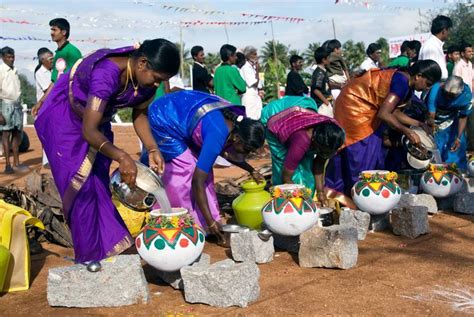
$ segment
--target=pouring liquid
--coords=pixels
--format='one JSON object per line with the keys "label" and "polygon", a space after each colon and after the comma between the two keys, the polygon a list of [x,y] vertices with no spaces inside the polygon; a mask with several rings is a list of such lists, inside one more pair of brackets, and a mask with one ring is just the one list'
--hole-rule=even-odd
{"label": "pouring liquid", "polygon": [[157,201],[160,206],[161,210],[162,213],[166,213],[168,214],[172,212],[171,206],[168,197],[164,188],[160,187],[159,187],[154,190],[150,191],[152,195],[153,194]]}

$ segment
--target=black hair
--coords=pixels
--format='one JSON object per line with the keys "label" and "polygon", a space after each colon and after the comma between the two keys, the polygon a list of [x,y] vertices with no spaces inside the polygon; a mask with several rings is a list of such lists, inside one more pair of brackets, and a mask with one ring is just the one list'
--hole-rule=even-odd
{"label": "black hair", "polygon": [[223,62],[227,62],[228,61],[230,56],[234,54],[235,54],[236,50],[237,50],[235,46],[228,44],[224,44],[220,49],[220,53],[221,59]]}
{"label": "black hair", "polygon": [[237,52],[236,54],[237,58],[236,65],[239,69],[246,63],[246,58],[244,54],[240,52]]}
{"label": "black hair", "polygon": [[145,57],[148,61],[148,66],[151,70],[165,73],[173,76],[178,72],[180,65],[180,54],[177,46],[173,43],[165,39],[155,39],[144,41],[139,48],[132,53],[132,58],[137,59],[141,57]]}
{"label": "black hair", "polygon": [[70,25],[68,21],[66,19],[62,18],[54,18],[56,19],[52,19],[49,23],[49,26],[53,27],[54,26],[59,28],[61,30],[66,32],[65,36],[67,40],[68,39],[70,34]]}
{"label": "black hair", "polygon": [[326,122],[314,126],[312,135],[312,139],[316,146],[316,154],[322,155],[324,158],[329,159],[325,156],[331,156],[344,144],[345,140],[345,133],[343,129],[335,123],[331,122]]}
{"label": "black hair", "polygon": [[40,68],[42,66],[42,62],[41,57],[43,54],[48,53],[53,54],[48,48],[44,47],[41,47],[37,52],[38,64],[35,69],[34,71],[34,75],[36,75],[36,73]]}
{"label": "black hair", "polygon": [[333,40],[329,40],[323,43],[323,47],[327,47],[330,51],[331,53],[336,49],[338,49],[342,47],[341,42],[336,39],[331,39]]}
{"label": "black hair", "polygon": [[412,60],[417,62],[420,51],[422,45],[420,41],[416,40],[413,40],[409,42],[409,48],[413,50],[415,53],[416,55]]}
{"label": "black hair", "polygon": [[200,53],[198,52],[204,51],[204,48],[201,46],[197,45],[192,47],[190,52],[192,57],[194,58]]}
{"label": "black hair", "polygon": [[408,72],[410,76],[414,76],[418,74],[420,74],[425,78],[429,80],[433,83],[437,82],[441,79],[441,75],[442,75],[441,69],[437,62],[436,62],[432,60],[422,60],[415,62],[413,65],[408,68]]}
{"label": "black hair", "polygon": [[0,53],[2,56],[7,55],[15,55],[15,50],[10,47],[7,46],[3,47],[0,51]]}
{"label": "black hair", "polygon": [[407,49],[410,49],[409,45],[410,41],[406,40],[404,41],[403,42],[400,48],[401,53],[406,53]]}
{"label": "black hair", "polygon": [[328,58],[330,54],[331,53],[327,47],[320,47],[316,49],[314,53],[314,57],[317,64],[321,64],[323,61],[323,59]]}
{"label": "black hair", "polygon": [[234,125],[233,131],[239,136],[243,143],[245,148],[250,152],[256,150],[260,148],[264,145],[265,137],[265,130],[263,124],[259,120],[255,120],[248,118],[244,117],[242,120],[238,121],[239,116],[229,109],[225,108],[220,110],[221,111],[225,119],[231,120]]}
{"label": "black hair", "polygon": [[381,45],[377,43],[372,43],[370,44],[369,44],[366,50],[366,54],[369,55],[373,54],[374,53],[378,50],[381,50]]}
{"label": "black hair", "polygon": [[289,61],[291,66],[294,64],[292,63],[295,63],[300,60],[304,60],[303,59],[301,56],[297,55],[293,55],[291,56]]}
{"label": "black hair", "polygon": [[452,45],[448,47],[447,52],[449,54],[451,54],[455,52],[460,52],[460,50],[459,46],[455,45]]}
{"label": "black hair", "polygon": [[453,25],[452,21],[449,17],[442,15],[438,15],[437,17],[433,19],[431,27],[431,33],[434,35],[438,34],[444,30],[450,29]]}
{"label": "black hair", "polygon": [[463,53],[464,51],[465,53],[466,48],[472,47],[472,45],[470,43],[464,42],[460,45],[459,50],[459,51]]}

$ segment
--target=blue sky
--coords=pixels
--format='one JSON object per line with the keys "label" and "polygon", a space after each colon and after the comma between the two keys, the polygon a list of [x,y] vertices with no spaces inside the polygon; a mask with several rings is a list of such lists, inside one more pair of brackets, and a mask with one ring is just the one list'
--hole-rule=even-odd
{"label": "blue sky", "polygon": [[[239,22],[261,21],[264,19],[242,16],[242,13],[302,18],[306,21],[299,23],[291,23],[280,21],[273,21],[275,39],[284,43],[295,49],[304,50],[310,42],[322,42],[333,37],[331,18],[335,21],[337,38],[343,42],[349,39],[363,41],[367,44],[380,37],[393,37],[413,34],[419,22],[419,10],[424,13],[431,9],[453,6],[457,0],[413,0],[409,1],[357,0],[340,0],[340,4],[334,4],[335,0],[291,1],[237,1],[233,0],[201,1],[113,0],[51,1],[2,0],[0,7],[1,18],[7,18],[17,21],[26,21],[33,24],[0,23],[0,35],[7,37],[33,36],[42,39],[50,39],[48,21],[55,17],[67,17],[71,24],[71,33],[70,40],[84,53],[103,47],[120,47],[150,38],[162,37],[179,43],[180,35],[179,21],[216,21]],[[201,45],[209,52],[217,52],[221,45],[227,42],[226,30],[222,25],[182,27],[182,36],[187,49],[197,44]],[[226,26],[229,43],[241,48],[250,45],[260,48],[265,42],[272,39],[271,27],[270,23],[256,25]],[[36,63],[33,59],[38,48],[45,46],[55,51],[56,43],[44,41],[24,41],[2,40],[0,46],[8,45],[15,49],[17,57],[16,65],[22,73],[32,72]],[[184,13],[174,9],[167,10],[163,5],[190,9]],[[78,41],[90,39],[118,39],[112,41],[86,42]],[[209,15],[209,11],[223,11]],[[368,8],[363,3],[368,3]]]}

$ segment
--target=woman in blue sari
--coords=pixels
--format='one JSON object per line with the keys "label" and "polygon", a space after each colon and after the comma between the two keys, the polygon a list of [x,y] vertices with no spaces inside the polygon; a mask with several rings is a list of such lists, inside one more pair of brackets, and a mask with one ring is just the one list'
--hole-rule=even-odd
{"label": "woman in blue sari", "polygon": [[245,161],[245,155],[260,148],[264,143],[264,128],[261,122],[244,117],[246,109],[242,106],[236,106],[217,96],[197,91],[181,91],[165,95],[153,102],[148,112],[152,133],[165,160],[165,167],[162,179],[172,207],[185,207],[190,213],[196,222],[223,241],[223,236],[221,231],[220,216],[214,185],[212,168],[218,156],[222,156],[230,162],[248,171],[256,180],[264,178]]}
{"label": "woman in blue sari", "polygon": [[448,163],[456,163],[458,167],[464,170],[467,168],[466,150],[467,144],[465,131],[467,123],[468,117],[472,112],[472,94],[468,85],[463,83],[463,78],[456,76],[451,76],[443,83],[437,83],[433,85],[428,95],[427,103],[430,116],[437,128],[435,135],[435,141],[440,152],[442,161]]}

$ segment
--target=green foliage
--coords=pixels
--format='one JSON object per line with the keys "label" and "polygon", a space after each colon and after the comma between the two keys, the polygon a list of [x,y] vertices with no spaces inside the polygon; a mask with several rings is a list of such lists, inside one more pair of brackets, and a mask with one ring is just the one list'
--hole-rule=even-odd
{"label": "green foliage", "polygon": [[268,101],[274,100],[278,98],[278,91],[277,87],[286,81],[286,66],[279,60],[274,61],[273,59],[269,59],[266,63],[264,67],[264,79],[265,87],[264,85],[265,95],[265,102],[270,102]]}
{"label": "green foliage", "polygon": [[386,39],[382,37],[375,42],[377,43],[382,47],[382,51],[380,63],[381,61],[382,65],[388,65],[389,61],[390,63],[389,52],[389,45],[387,39]]}
{"label": "green foliage", "polygon": [[128,108],[130,107],[118,110],[117,114],[119,115],[120,119],[124,122],[132,122],[132,108]]}
{"label": "green foliage", "polygon": [[312,42],[314,43],[309,43],[307,49],[302,53],[302,57],[303,57],[305,62],[305,66],[308,67],[314,64],[315,64],[314,54],[315,50],[321,46],[322,45],[318,42]]}
{"label": "green foliage", "polygon": [[[190,66],[192,66],[193,62],[189,49],[186,49],[184,42],[183,45],[183,58],[182,62],[183,64],[181,68],[180,66],[180,74],[183,81],[190,78]],[[175,44],[178,48],[178,49],[181,53],[181,48],[180,43],[175,43]]]}
{"label": "green foliage", "polygon": [[276,40],[275,46],[275,50],[274,48],[273,41],[267,41],[264,45],[264,46],[261,50],[261,55],[260,53],[263,63],[263,65],[266,65],[269,61],[274,59],[274,53],[276,50],[276,59],[280,61],[285,67],[289,67],[288,48],[287,46],[277,41]]}
{"label": "green foliage", "polygon": [[18,74],[19,76],[21,87],[21,93],[20,98],[21,102],[27,104],[30,109],[35,103],[36,105],[36,87],[30,83],[27,79],[25,75],[21,74]]}
{"label": "green foliage", "polygon": [[204,63],[208,69],[209,72],[214,73],[215,69],[221,62],[220,54],[218,53],[207,53]]}
{"label": "green foliage", "polygon": [[342,45],[344,58],[348,66],[350,71],[352,71],[360,66],[360,65],[364,60],[366,58],[365,47],[364,43],[360,42],[354,43],[354,41],[350,40],[349,40]]}

